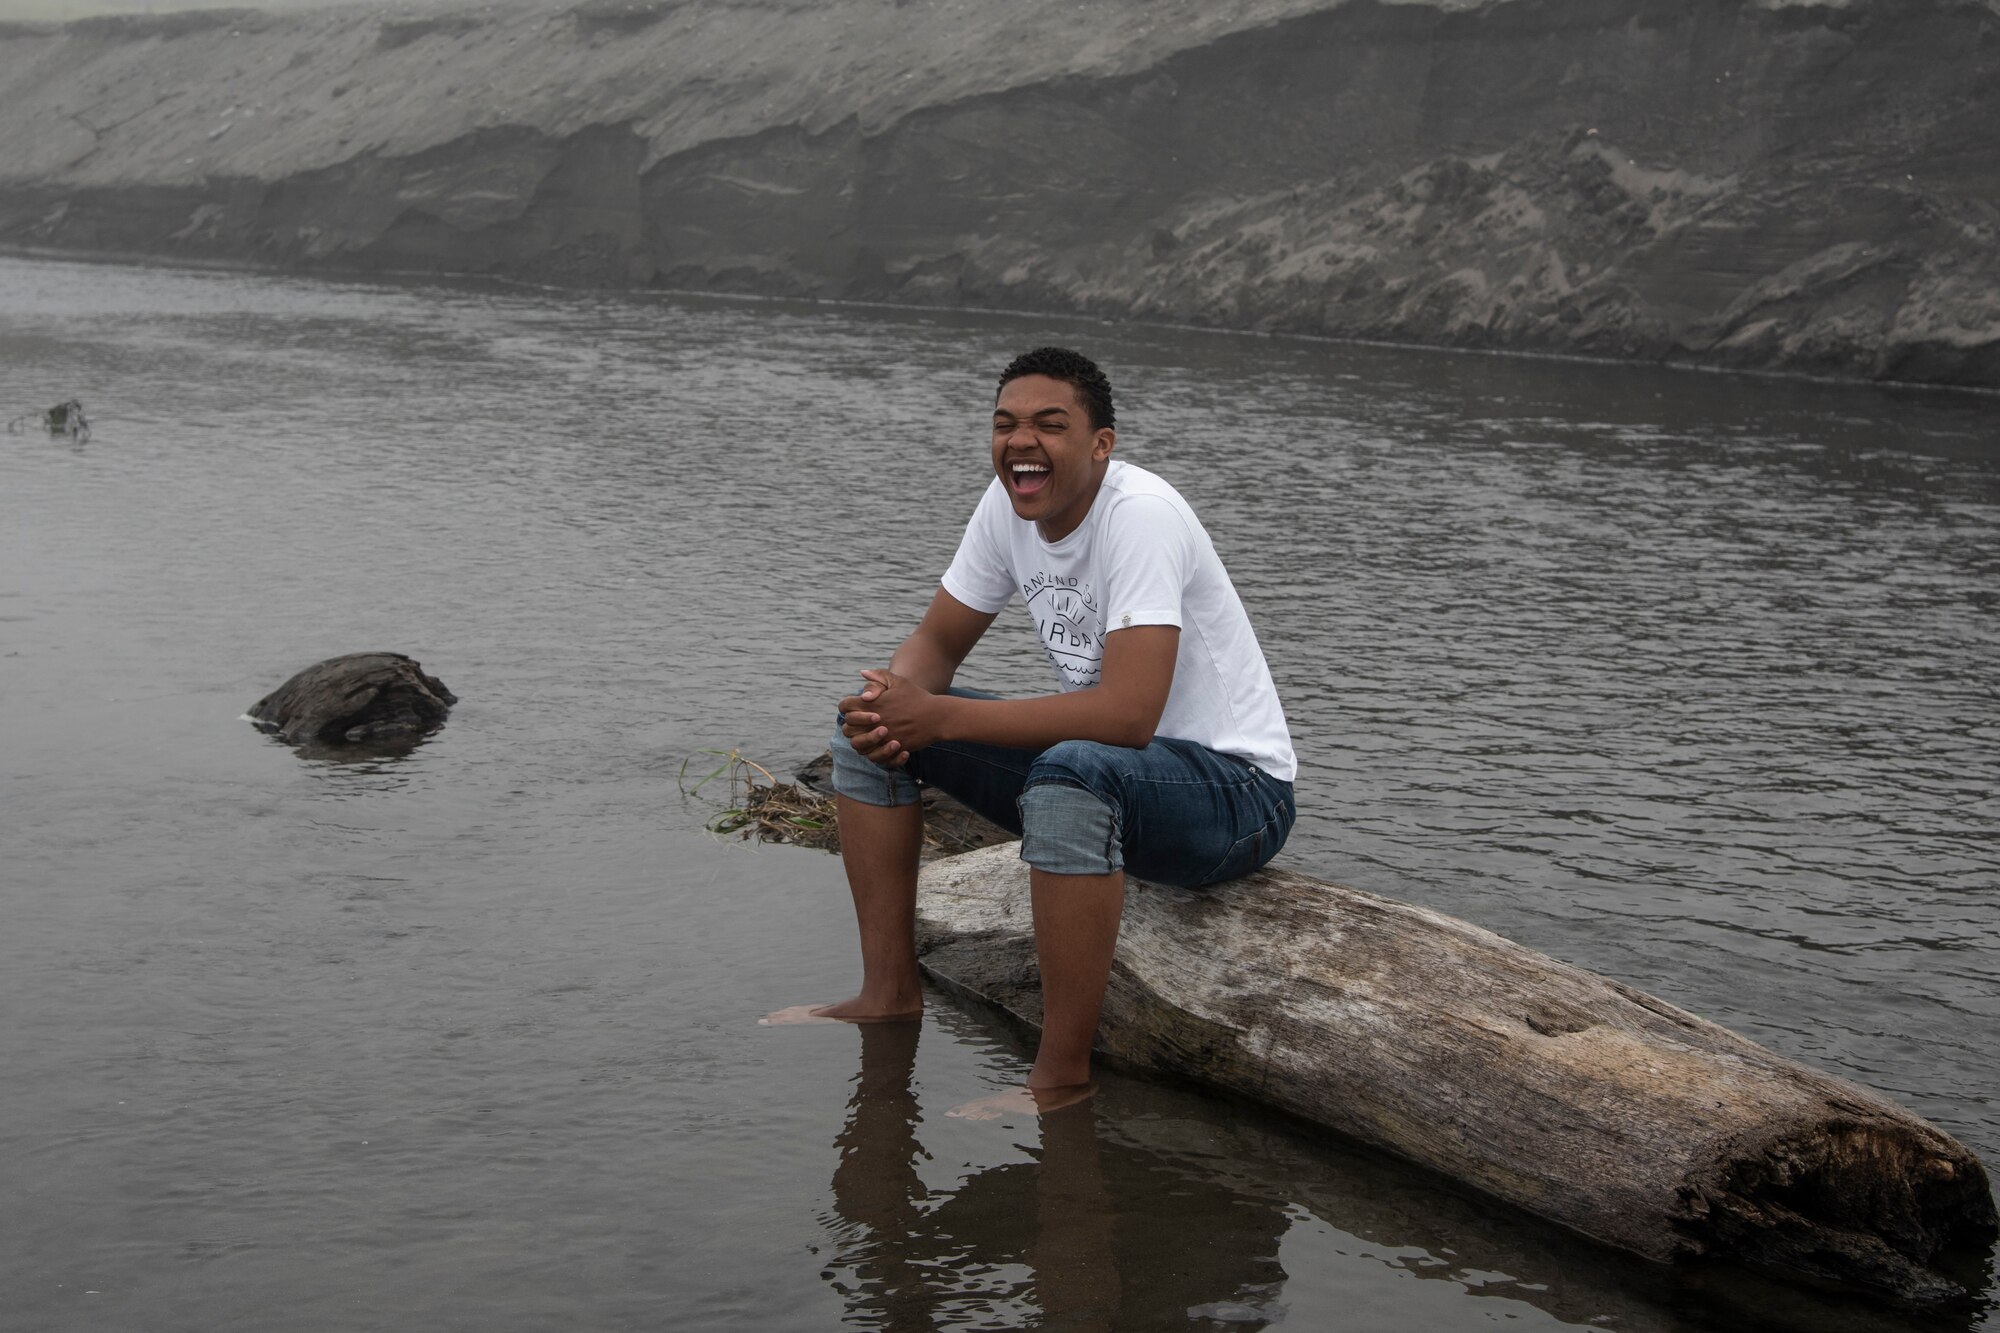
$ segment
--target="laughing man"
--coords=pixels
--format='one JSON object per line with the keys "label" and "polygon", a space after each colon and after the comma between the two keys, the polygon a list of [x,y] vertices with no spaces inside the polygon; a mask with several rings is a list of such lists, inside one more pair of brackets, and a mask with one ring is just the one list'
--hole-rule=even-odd
{"label": "laughing man", "polygon": [[[1044,1003],[1040,1047],[1025,1090],[962,1109],[977,1117],[1023,1106],[1048,1111],[1088,1095],[1091,1051],[1118,931],[1126,876],[1195,887],[1250,873],[1276,854],[1293,825],[1295,757],[1272,677],[1243,607],[1201,523],[1176,490],[1154,474],[1112,458],[1116,439],[1110,382],[1087,357],[1045,347],[1018,357],[1001,374],[993,417],[991,482],[922,621],[882,669],[862,670],[863,688],[838,704],[843,718],[832,744],[842,855],[858,922],[864,967],[860,993],[837,1004],[784,1011],[771,1021],[913,1019],[923,1006],[912,931],[922,824],[919,783],[933,784],[1022,838],[1021,857],[1031,865],[1032,912]],[[1024,599],[1060,688],[1055,694],[1003,700],[951,687],[958,666],[1015,595]]]}

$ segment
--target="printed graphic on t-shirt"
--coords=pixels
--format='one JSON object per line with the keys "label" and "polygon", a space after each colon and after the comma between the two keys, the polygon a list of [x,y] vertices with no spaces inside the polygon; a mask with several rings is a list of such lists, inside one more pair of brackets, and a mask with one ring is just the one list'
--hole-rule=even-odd
{"label": "printed graphic on t-shirt", "polygon": [[1074,689],[1099,683],[1104,635],[1101,610],[1090,585],[1071,576],[1041,572],[1023,581],[1021,588],[1023,598],[1038,628],[1043,647],[1067,688]]}

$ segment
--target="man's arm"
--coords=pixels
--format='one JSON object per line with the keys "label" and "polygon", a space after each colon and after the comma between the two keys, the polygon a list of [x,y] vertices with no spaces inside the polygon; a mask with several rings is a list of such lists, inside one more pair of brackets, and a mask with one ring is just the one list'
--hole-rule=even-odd
{"label": "man's arm", "polygon": [[1066,740],[1088,740],[1139,749],[1151,742],[1172,685],[1180,630],[1174,625],[1149,625],[1116,630],[1106,637],[1099,685],[1080,690],[1017,700],[962,699],[931,691],[921,680],[896,670],[863,672],[876,689],[855,703],[869,711],[848,713],[850,724],[860,724],[888,757],[950,739],[1038,750]]}
{"label": "man's arm", "polygon": [[906,681],[906,690],[914,689],[943,698],[959,666],[998,614],[977,611],[939,588],[917,629],[893,653],[888,671],[863,671],[866,682],[857,695],[842,698],[838,706],[843,715],[842,731],[858,754],[878,764],[896,768],[908,762],[908,751],[901,743],[892,741],[878,714],[868,711],[883,691],[882,678]]}

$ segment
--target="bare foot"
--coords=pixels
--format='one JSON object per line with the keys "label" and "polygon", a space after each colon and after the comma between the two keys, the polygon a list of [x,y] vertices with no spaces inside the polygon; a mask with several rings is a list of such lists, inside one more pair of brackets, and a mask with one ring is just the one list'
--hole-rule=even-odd
{"label": "bare foot", "polygon": [[1094,1081],[1077,1084],[1045,1088],[1017,1087],[966,1103],[947,1112],[952,1117],[974,1120],[991,1120],[1013,1115],[1041,1116],[1077,1104],[1089,1098],[1095,1091]]}
{"label": "bare foot", "polygon": [[889,1013],[873,1012],[862,1008],[853,1000],[830,1005],[798,1005],[776,1011],[759,1019],[759,1025],[778,1026],[834,1023],[863,1023],[913,1021],[921,1019],[922,1009]]}

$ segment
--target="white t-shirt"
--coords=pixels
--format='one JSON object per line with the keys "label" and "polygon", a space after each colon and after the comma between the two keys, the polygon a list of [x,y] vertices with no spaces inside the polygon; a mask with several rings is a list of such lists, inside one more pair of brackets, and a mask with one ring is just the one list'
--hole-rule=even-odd
{"label": "white t-shirt", "polygon": [[998,477],[982,496],[942,582],[947,593],[978,612],[998,613],[1018,592],[1033,617],[1042,644],[1064,692],[1099,683],[1105,634],[1134,625],[1175,625],[1181,630],[1172,686],[1155,734],[1194,742],[1246,760],[1272,776],[1291,782],[1298,768],[1275,685],[1249,620],[1205,529],[1173,486],[1148,471],[1113,459],[1083,522],[1059,543],[1046,543],[1035,524],[1017,517]]}

